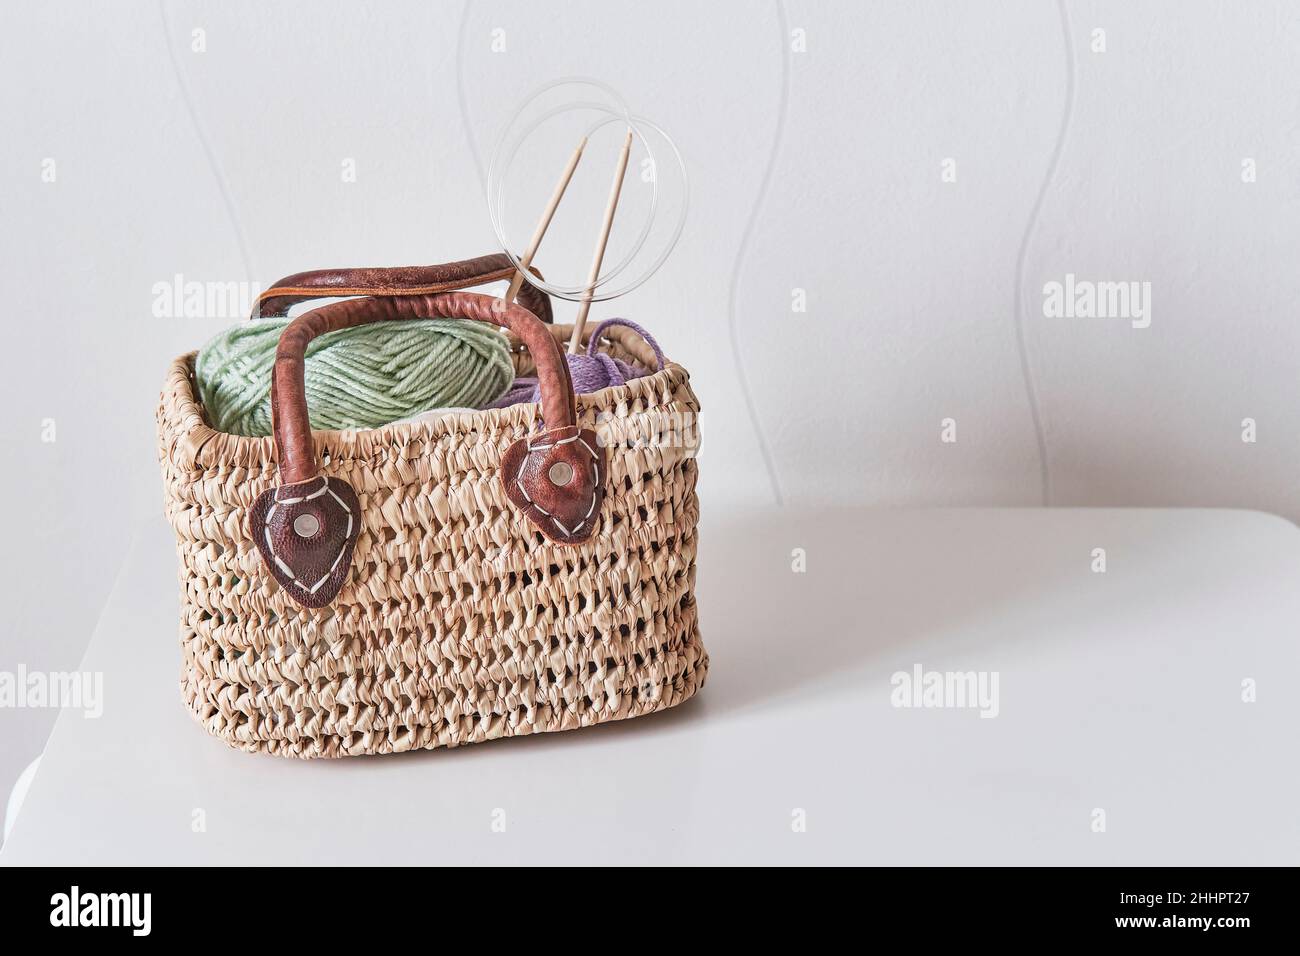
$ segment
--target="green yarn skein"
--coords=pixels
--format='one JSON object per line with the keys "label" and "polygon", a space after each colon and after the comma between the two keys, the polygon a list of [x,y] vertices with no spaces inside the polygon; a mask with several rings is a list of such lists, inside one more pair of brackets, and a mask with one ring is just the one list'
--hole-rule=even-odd
{"label": "green yarn skein", "polygon": [[[426,319],[374,323],[335,331],[312,340],[307,347],[305,366],[306,396],[311,428],[324,430],[374,427],[439,407],[483,407],[502,395],[515,379],[507,340],[494,325],[468,320]],[[243,436],[271,435],[270,394],[271,375],[279,337],[290,319],[259,319],[239,324],[211,339],[198,354],[194,369],[200,396],[214,429]]]}

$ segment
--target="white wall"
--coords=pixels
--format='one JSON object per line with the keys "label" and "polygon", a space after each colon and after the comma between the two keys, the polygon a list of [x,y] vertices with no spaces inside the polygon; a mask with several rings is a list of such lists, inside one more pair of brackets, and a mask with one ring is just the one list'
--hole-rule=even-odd
{"label": "white wall", "polygon": [[[0,61],[3,330],[6,545],[0,552],[6,612],[0,628],[0,669],[75,669],[131,527],[160,509],[151,415],[167,359],[200,344],[226,321],[154,318],[152,284],[171,277],[268,282],[293,270],[330,265],[435,262],[488,252],[495,245],[480,195],[482,164],[513,105],[544,81],[578,73],[603,78],[676,136],[692,172],[692,212],[681,246],[658,277],[605,312],[641,320],[692,373],[705,408],[702,494],[709,509],[739,497],[762,503],[1233,505],[1300,515],[1298,339],[1300,4],[1187,2],[1015,2],[529,3],[183,2],[7,4]],[[1065,276],[1151,283],[1151,321],[1044,318],[1042,287]],[[40,749],[52,712],[0,711],[0,788]],[[561,235],[538,262],[588,255]],[[342,158],[356,158],[357,182],[341,182]],[[940,442],[942,419],[956,420],[957,443]],[[791,313],[792,289],[806,290],[807,313]],[[1242,419],[1257,420],[1258,442],[1241,441]],[[41,442],[42,420],[56,420],[57,442]],[[206,31],[206,52],[191,51],[193,29]],[[56,182],[42,182],[44,159],[55,159]],[[492,52],[493,30],[505,30],[506,52]],[[1254,160],[1257,181],[1242,182],[1244,159]],[[159,653],[170,653],[175,635],[157,634]],[[940,177],[946,159],[955,160],[956,182]]]}

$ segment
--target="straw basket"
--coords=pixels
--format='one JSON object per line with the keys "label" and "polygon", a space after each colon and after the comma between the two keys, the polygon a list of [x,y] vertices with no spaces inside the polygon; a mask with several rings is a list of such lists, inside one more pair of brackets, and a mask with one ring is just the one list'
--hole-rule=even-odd
{"label": "straw basket", "polygon": [[[281,339],[272,387],[274,437],[246,439],[209,428],[193,382],[193,352],[172,363],[161,398],[158,423],[166,515],[176,534],[180,567],[181,688],[189,711],[209,732],[240,749],[298,757],[334,757],[452,746],[514,735],[569,729],[663,710],[691,697],[703,684],[709,660],[699,638],[694,594],[697,516],[694,422],[699,407],[683,368],[670,362],[660,371],[593,394],[575,397],[560,349],[570,329],[544,324],[523,307],[494,308],[490,297],[459,293],[354,299],[314,309],[289,324]],[[518,373],[540,376],[541,402],[358,431],[311,432],[306,420],[302,355],[311,337],[352,324],[415,317],[456,317],[498,322],[512,332]],[[653,367],[654,354],[633,331],[613,327],[607,349],[613,356]]]}

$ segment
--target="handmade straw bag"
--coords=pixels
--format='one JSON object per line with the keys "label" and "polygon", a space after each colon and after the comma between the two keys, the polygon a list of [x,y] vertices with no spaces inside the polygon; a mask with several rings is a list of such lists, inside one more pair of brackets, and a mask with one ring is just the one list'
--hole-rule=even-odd
{"label": "handmade straw bag", "polygon": [[[260,314],[283,314],[294,303],[322,296],[358,296],[304,312],[284,329],[271,383],[273,437],[249,439],[210,428],[194,382],[194,352],[173,361],[161,396],[158,425],[166,514],[177,538],[180,569],[181,688],[190,712],[210,733],[241,749],[299,757],[332,757],[434,748],[584,726],[663,710],[691,697],[704,683],[709,659],[700,641],[694,593],[697,519],[695,422],[699,407],[684,368],[671,362],[652,374],[589,395],[575,396],[561,348],[572,330],[549,324],[549,302],[534,289],[509,308],[490,296],[455,290],[510,277],[507,257],[490,256],[444,266],[306,273],[284,279],[260,298]],[[509,330],[518,374],[538,375],[542,402],[357,431],[310,431],[304,389],[304,353],[309,340],[329,331],[370,322],[440,317],[493,322]],[[612,356],[654,368],[651,348],[630,329],[611,328],[604,347]]]}

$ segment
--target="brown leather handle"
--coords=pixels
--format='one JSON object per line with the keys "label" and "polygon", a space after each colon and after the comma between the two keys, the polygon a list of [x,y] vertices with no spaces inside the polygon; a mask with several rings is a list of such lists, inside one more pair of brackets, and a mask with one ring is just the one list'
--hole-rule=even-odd
{"label": "brown leather handle", "polygon": [[311,340],[328,332],[373,322],[422,318],[462,318],[491,322],[514,332],[530,351],[538,371],[546,430],[529,433],[510,444],[501,456],[497,475],[506,499],[547,539],[562,545],[579,545],[592,538],[600,524],[607,470],[605,451],[593,430],[579,428],[569,367],[556,339],[536,316],[522,306],[481,294],[453,292],[440,294],[355,298],[317,308],[290,322],[282,333],[276,353],[271,382],[272,423],[280,476],[280,486],[266,489],[256,498],[249,513],[249,530],[269,574],[295,602],[307,608],[321,608],[333,601],[350,578],[353,553],[366,517],[359,497],[344,476],[320,474],[307,411],[304,376],[306,348]]}
{"label": "brown leather handle", "polygon": [[[509,257],[502,252],[461,261],[427,266],[346,268],[306,271],[284,277],[260,295],[252,311],[252,318],[284,316],[293,305],[316,298],[361,295],[428,295],[458,290],[512,278],[516,270]],[[519,303],[548,325],[553,319],[549,296],[529,283],[523,283],[518,296]],[[541,272],[529,270],[541,279]]]}
{"label": "brown leather handle", "polygon": [[490,322],[514,332],[529,350],[537,367],[544,421],[548,431],[576,426],[576,402],[568,365],[554,337],[532,312],[515,303],[504,307],[499,298],[463,291],[433,295],[357,298],[320,307],[295,318],[282,332],[274,361],[271,388],[272,422],[282,484],[293,484],[314,478],[318,471],[305,394],[305,356],[308,343],[319,336],[336,330],[375,322],[427,318],[460,318]]}

